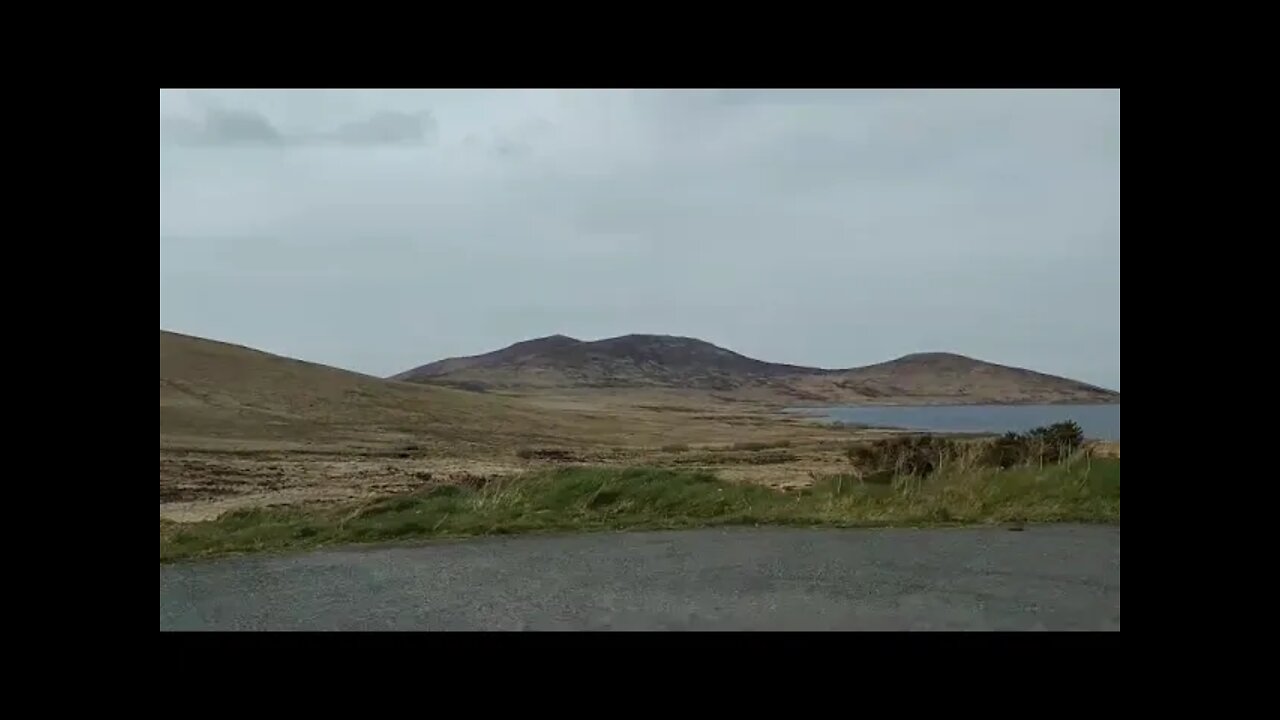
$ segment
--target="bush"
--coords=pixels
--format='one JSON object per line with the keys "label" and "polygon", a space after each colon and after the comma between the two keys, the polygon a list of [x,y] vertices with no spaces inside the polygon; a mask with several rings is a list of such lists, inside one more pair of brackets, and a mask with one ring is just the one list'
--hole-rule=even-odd
{"label": "bush", "polygon": [[1024,437],[1016,432],[1009,432],[986,445],[981,464],[990,467],[1008,468],[1025,463],[1028,456],[1028,448]]}
{"label": "bush", "polygon": [[882,476],[887,473],[925,477],[934,473],[945,464],[957,462],[992,468],[1009,468],[1021,465],[1063,462],[1083,446],[1084,437],[1081,427],[1071,420],[1018,433],[1012,432],[991,440],[975,441],[947,438],[933,435],[901,436],[854,445],[848,449],[849,460],[866,476]]}
{"label": "bush", "polygon": [[1059,462],[1068,458],[1083,446],[1084,438],[1081,427],[1072,420],[1036,428],[1023,433],[1010,432],[991,442],[985,455],[983,464],[994,467],[1007,468],[1024,464],[1039,464]]}
{"label": "bush", "polygon": [[928,476],[933,473],[948,461],[960,457],[965,446],[961,441],[931,435],[901,436],[855,445],[848,449],[848,458],[867,476],[880,476],[884,474]]}
{"label": "bush", "polygon": [[1073,421],[1067,421],[1044,427],[1033,429],[1029,434],[1044,452],[1043,460],[1051,462],[1055,462],[1066,459],[1082,447],[1084,440],[1082,428]]}

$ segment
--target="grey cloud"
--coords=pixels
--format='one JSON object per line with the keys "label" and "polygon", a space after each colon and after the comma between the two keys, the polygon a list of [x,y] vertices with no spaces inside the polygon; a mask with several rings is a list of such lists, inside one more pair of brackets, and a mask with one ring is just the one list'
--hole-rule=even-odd
{"label": "grey cloud", "polygon": [[484,139],[476,133],[471,133],[465,136],[462,141],[464,147],[488,153],[503,161],[517,161],[529,158],[538,153],[539,146],[556,134],[555,126],[545,118],[537,117],[510,127],[491,130],[489,139]]}
{"label": "grey cloud", "polygon": [[340,127],[333,136],[340,142],[358,145],[377,145],[420,144],[425,143],[432,139],[436,130],[436,122],[429,112],[410,113],[390,111],[383,111],[364,120],[348,123]]}
{"label": "grey cloud", "polygon": [[209,109],[206,114],[206,131],[210,138],[230,144],[263,144],[270,145],[279,144],[284,138],[264,115],[248,111]]}
{"label": "grey cloud", "polygon": [[494,152],[500,157],[514,159],[529,156],[532,152],[532,147],[530,144],[516,140],[508,139],[500,139],[494,146]]}
{"label": "grey cloud", "polygon": [[336,145],[371,146],[425,144],[433,139],[437,127],[430,112],[380,111],[360,120],[345,123],[332,130],[282,132],[265,114],[252,110],[205,107],[200,109],[198,119],[171,114],[160,116],[160,143],[187,146],[247,146],[270,147],[289,145]]}
{"label": "grey cloud", "polygon": [[174,116],[161,116],[161,140],[186,145],[280,145],[284,140],[284,136],[264,115],[252,111],[206,108],[200,120]]}

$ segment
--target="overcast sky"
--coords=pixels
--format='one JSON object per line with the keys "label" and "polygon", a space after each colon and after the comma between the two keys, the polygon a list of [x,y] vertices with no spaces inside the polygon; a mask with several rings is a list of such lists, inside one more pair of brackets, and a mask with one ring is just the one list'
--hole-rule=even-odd
{"label": "overcast sky", "polygon": [[542,91],[258,91],[160,91],[160,327],[378,375],[387,375],[446,356],[484,352],[524,339],[558,333],[589,340],[636,332],[695,336],[763,360],[829,367],[853,367],[919,351],[950,351],[1120,388],[1120,91]]}

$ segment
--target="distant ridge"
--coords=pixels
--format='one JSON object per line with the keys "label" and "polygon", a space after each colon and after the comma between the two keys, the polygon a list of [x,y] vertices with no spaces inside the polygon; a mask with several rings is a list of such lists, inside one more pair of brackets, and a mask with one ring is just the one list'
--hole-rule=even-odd
{"label": "distant ridge", "polygon": [[488,367],[506,363],[517,363],[523,359],[581,344],[579,340],[562,335],[553,335],[547,337],[523,341],[483,355],[449,358],[429,363],[395,375],[391,379],[400,380],[420,379],[437,376],[464,369],[479,367]]}
{"label": "distant ridge", "polygon": [[727,393],[780,402],[925,404],[956,403],[1086,403],[1119,402],[1119,393],[1078,381],[945,352],[914,353],[884,363],[845,369],[825,369],[760,361],[695,338],[647,334],[632,334],[593,341],[583,341],[559,335],[520,342],[490,353],[436,361],[396,375],[393,379],[418,383],[447,385],[476,390],[544,390],[598,388],[656,388]]}

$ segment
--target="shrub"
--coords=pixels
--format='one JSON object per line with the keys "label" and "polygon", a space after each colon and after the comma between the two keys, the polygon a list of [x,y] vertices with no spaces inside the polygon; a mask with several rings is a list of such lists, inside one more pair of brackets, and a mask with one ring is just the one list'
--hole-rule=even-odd
{"label": "shrub", "polygon": [[1053,463],[1065,460],[1082,447],[1084,440],[1082,429],[1072,420],[1032,429],[1024,433],[1009,432],[989,443],[982,464],[993,467],[1008,468],[1016,465]]}
{"label": "shrub", "polygon": [[1079,425],[1071,420],[1019,433],[1011,432],[993,439],[978,442],[930,435],[900,436],[855,445],[848,448],[848,457],[864,476],[905,475],[927,477],[947,463],[969,463],[982,467],[1009,468],[1021,465],[1063,462],[1083,446],[1083,433]]}
{"label": "shrub", "polygon": [[928,476],[937,470],[945,463],[961,456],[965,444],[961,441],[930,435],[900,436],[856,445],[849,448],[848,457],[864,474],[880,476],[887,472],[897,475],[907,475]]}
{"label": "shrub", "polygon": [[1028,448],[1024,437],[1016,432],[1009,432],[987,444],[981,461],[982,465],[992,467],[1007,468],[1026,463],[1028,456]]}
{"label": "shrub", "polygon": [[1038,441],[1045,454],[1043,459],[1050,462],[1055,462],[1066,459],[1082,447],[1084,440],[1082,428],[1073,421],[1065,421],[1048,426],[1034,429],[1029,434]]}

